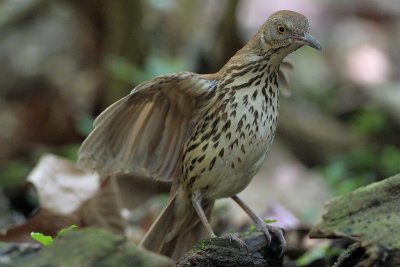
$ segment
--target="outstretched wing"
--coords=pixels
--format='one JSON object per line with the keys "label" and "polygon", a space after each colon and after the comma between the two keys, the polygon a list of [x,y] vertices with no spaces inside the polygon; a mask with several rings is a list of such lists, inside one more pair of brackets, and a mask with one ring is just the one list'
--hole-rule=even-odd
{"label": "outstretched wing", "polygon": [[101,113],[95,121],[93,130],[83,143],[79,151],[78,165],[96,170],[104,174],[127,172],[167,181],[172,179],[177,173],[180,163],[184,141],[189,131],[189,124],[193,117],[204,109],[214,101],[216,81],[208,77],[188,72],[182,72],[158,77],[138,85],[129,95],[116,102]]}

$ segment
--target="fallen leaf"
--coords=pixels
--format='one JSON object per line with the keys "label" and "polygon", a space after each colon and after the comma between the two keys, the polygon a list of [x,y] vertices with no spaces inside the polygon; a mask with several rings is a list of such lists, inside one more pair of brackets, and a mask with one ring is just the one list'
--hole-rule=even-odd
{"label": "fallen leaf", "polygon": [[53,238],[50,236],[45,235],[41,233],[33,232],[31,234],[31,238],[35,240],[41,244],[46,247],[50,246],[53,242]]}
{"label": "fallen leaf", "polygon": [[59,230],[65,227],[75,224],[81,226],[79,217],[75,214],[65,215],[55,214],[50,211],[40,210],[23,224],[14,226],[11,228],[7,229],[4,233],[0,233],[0,241],[9,242],[24,242],[33,243],[33,241],[30,234],[33,232],[37,232],[42,233],[45,235],[56,236]]}
{"label": "fallen leaf", "polygon": [[39,200],[41,208],[54,213],[68,215],[75,211],[85,201],[92,197],[97,191],[99,187],[100,181],[99,175],[97,173],[77,168],[72,162],[57,156],[50,154],[42,156],[42,157],[37,165],[29,175],[27,180],[31,182],[35,185],[39,196]]}
{"label": "fallen leaf", "polygon": [[77,228],[78,226],[74,224],[72,225],[71,225],[68,227],[61,229],[57,234],[57,238],[61,237],[72,230]]}

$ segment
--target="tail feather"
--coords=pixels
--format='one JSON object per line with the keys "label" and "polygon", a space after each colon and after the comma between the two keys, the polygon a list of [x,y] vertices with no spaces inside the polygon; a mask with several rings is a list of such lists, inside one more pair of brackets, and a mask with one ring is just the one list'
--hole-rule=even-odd
{"label": "tail feather", "polygon": [[168,201],[161,212],[159,216],[156,220],[152,225],[139,245],[139,246],[155,252],[159,253],[163,247],[164,241],[167,235],[171,230],[173,226],[174,217],[174,210],[176,197],[177,193],[175,193]]}
{"label": "tail feather", "polygon": [[[157,219],[153,224],[140,244],[141,247],[169,257],[175,260],[178,259],[186,253],[201,239],[207,237],[207,233],[195,211],[189,199],[182,196],[179,189],[169,200],[161,212]],[[203,207],[208,219],[210,218],[211,212],[214,202],[207,202]]]}

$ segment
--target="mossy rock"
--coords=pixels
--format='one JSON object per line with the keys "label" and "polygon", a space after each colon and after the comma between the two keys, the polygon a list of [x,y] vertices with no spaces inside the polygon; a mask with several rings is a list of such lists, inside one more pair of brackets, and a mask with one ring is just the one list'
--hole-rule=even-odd
{"label": "mossy rock", "polygon": [[[371,266],[398,267],[400,262],[400,233],[398,230],[400,227],[400,215],[399,211],[400,203],[400,173],[394,176],[358,189],[348,194],[330,200],[326,205],[326,210],[321,222],[312,228],[310,234],[311,238],[332,238],[345,237],[359,242],[361,248],[365,250],[366,256],[360,258],[360,262],[357,266]],[[351,256],[342,255],[344,259],[350,258],[355,259],[354,252],[351,248],[350,250],[345,252]],[[343,265],[338,264],[334,266],[348,266],[347,264]],[[355,252],[359,254],[359,248]]]}
{"label": "mossy rock", "polygon": [[273,232],[271,244],[267,244],[267,240],[262,232],[249,231],[238,236],[246,245],[245,247],[236,242],[225,237],[218,237],[199,241],[192,249],[177,262],[177,267],[206,266],[218,266],[222,267],[235,266],[258,266],[281,267],[283,263],[283,250],[282,245]]}
{"label": "mossy rock", "polygon": [[93,228],[83,228],[85,229],[74,230],[67,233],[60,238],[55,240],[53,244],[46,248],[42,248],[39,250],[21,251],[7,258],[1,255],[0,267],[12,267],[68,267],[72,266],[77,267],[124,267],[133,266],[137,267],[144,266],[152,266],[156,267],[173,266],[174,262],[168,258],[138,248],[135,244],[127,242],[123,237],[117,236],[103,229]]}

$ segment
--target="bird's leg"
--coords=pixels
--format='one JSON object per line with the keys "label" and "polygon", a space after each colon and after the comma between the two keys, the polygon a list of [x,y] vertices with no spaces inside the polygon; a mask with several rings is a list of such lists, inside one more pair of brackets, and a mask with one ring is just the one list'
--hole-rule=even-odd
{"label": "bird's leg", "polygon": [[271,240],[271,236],[270,232],[273,232],[278,238],[282,246],[282,253],[285,251],[286,247],[286,242],[284,238],[283,231],[282,229],[267,224],[248,207],[237,195],[233,196],[232,197],[232,198],[249,216],[253,221],[255,224],[257,230],[263,232],[267,240],[268,244],[270,244]]}
{"label": "bird's leg", "polygon": [[214,233],[210,224],[201,205],[201,201],[202,201],[201,195],[199,191],[195,191],[194,193],[193,191],[192,197],[191,199],[194,207],[200,219],[207,231],[210,237],[212,238],[216,237],[215,233]]}
{"label": "bird's leg", "polygon": [[[212,229],[212,228],[206,216],[201,204],[202,199],[199,191],[194,191],[191,198],[194,207],[201,221],[206,229],[208,233],[211,238],[215,238],[216,236]],[[248,248],[244,241],[239,238],[237,234],[226,234],[221,237],[222,238],[228,239],[231,243],[233,242],[237,243],[240,247],[244,247],[248,252]]]}

